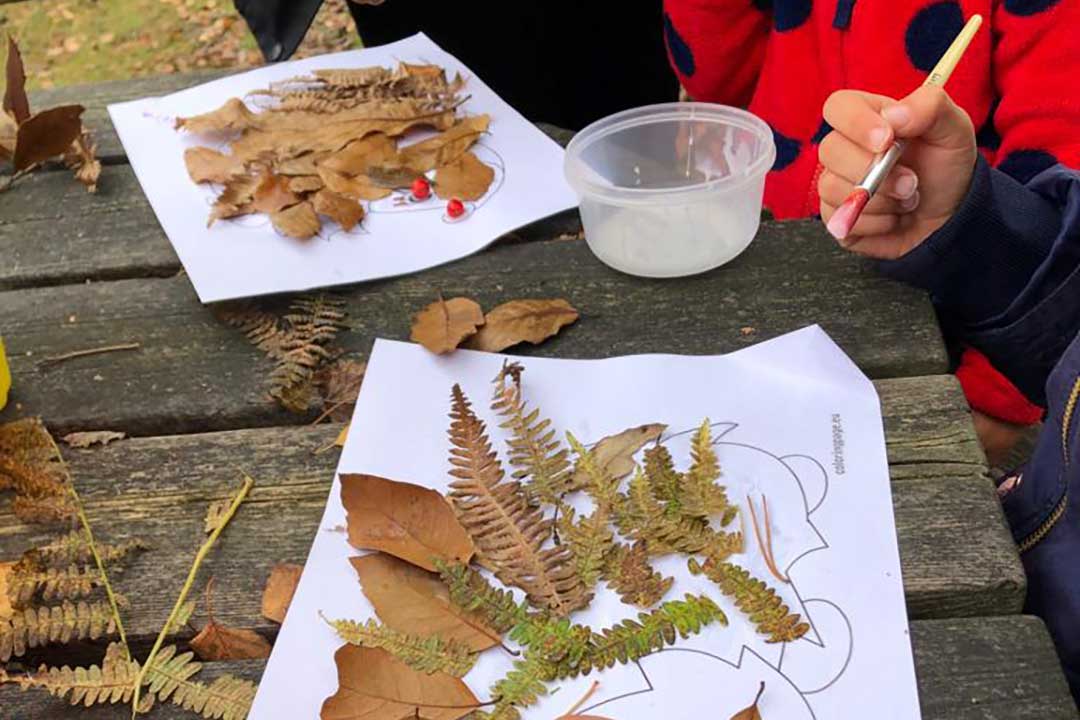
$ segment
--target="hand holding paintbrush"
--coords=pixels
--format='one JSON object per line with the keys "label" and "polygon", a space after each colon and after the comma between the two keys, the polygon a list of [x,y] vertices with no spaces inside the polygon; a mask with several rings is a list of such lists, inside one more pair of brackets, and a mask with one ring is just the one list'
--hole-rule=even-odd
{"label": "hand holding paintbrush", "polygon": [[944,224],[960,204],[969,187],[977,153],[974,129],[968,115],[952,102],[942,88],[977,31],[982,18],[973,16],[920,89],[901,100],[855,91],[838,91],[828,99],[823,114],[834,130],[821,144],[819,155],[824,168],[819,181],[822,215],[831,233],[852,250],[875,257],[894,258],[904,254]]}

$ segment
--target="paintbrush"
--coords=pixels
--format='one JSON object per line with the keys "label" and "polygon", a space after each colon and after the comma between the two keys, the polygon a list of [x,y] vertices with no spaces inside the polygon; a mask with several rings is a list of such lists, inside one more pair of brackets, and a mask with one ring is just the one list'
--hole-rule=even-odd
{"label": "paintbrush", "polygon": [[[836,211],[827,223],[827,230],[839,240],[845,239],[850,233],[870,199],[889,175],[903,154],[906,144],[903,140],[896,140],[888,150],[875,160],[861,182],[855,186],[843,203]],[[924,86],[944,87],[982,23],[982,17],[976,14],[970,18],[924,82]]]}

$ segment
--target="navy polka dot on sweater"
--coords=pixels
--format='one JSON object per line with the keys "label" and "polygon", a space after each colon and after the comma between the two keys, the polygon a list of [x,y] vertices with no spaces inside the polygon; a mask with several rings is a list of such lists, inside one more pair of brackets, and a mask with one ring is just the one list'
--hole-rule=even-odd
{"label": "navy polka dot on sweater", "polygon": [[1001,145],[1002,139],[994,123],[994,116],[997,110],[1000,100],[995,100],[990,108],[984,123],[978,131],[976,135],[976,139],[978,147],[996,151]]}
{"label": "navy polka dot on sweater", "polygon": [[822,120],[821,124],[811,139],[812,144],[820,144],[823,140],[833,129],[831,125],[826,121]]}
{"label": "navy polka dot on sweater", "polygon": [[793,30],[804,24],[810,16],[812,8],[812,0],[773,0],[774,25],[777,31],[782,32]]}
{"label": "navy polka dot on sweater", "polygon": [[998,165],[998,169],[1022,183],[1026,183],[1043,171],[1058,163],[1057,157],[1043,150],[1028,150],[1012,151]]}
{"label": "navy polka dot on sweater", "polygon": [[759,10],[763,12],[768,12],[772,10],[773,4],[772,0],[752,0],[752,4]]}
{"label": "navy polka dot on sweater", "polygon": [[773,165],[772,170],[777,171],[782,170],[792,164],[797,158],[800,152],[801,144],[799,141],[788,137],[780,133],[774,128],[769,127],[772,129],[774,141],[776,148],[776,157]]}
{"label": "navy polka dot on sweater", "polygon": [[664,13],[664,30],[666,42],[674,64],[679,71],[685,76],[692,76],[696,68],[694,57],[691,49],[676,29],[669,15]]}
{"label": "navy polka dot on sweater", "polygon": [[1007,11],[1015,15],[1022,16],[1030,16],[1046,10],[1057,4],[1061,0],[1004,0],[1004,6]]}
{"label": "navy polka dot on sweater", "polygon": [[935,66],[964,25],[963,12],[958,2],[946,0],[926,6],[916,14],[908,26],[905,37],[906,50],[910,60],[917,69],[928,72]]}

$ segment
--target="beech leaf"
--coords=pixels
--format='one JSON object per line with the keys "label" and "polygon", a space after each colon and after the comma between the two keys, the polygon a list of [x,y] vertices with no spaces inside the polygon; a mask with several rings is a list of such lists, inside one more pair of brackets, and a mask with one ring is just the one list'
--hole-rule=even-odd
{"label": "beech leaf", "polygon": [[[620,479],[633,472],[636,465],[634,455],[648,443],[657,440],[668,427],[663,424],[654,423],[631,428],[620,433],[603,438],[591,448],[592,458],[598,469],[606,473],[613,479]],[[575,471],[574,486],[583,486],[588,483],[588,476],[582,468]]]}
{"label": "beech leaf", "polygon": [[579,316],[577,311],[564,299],[526,299],[511,301],[498,306],[485,314],[483,327],[464,344],[466,348],[491,352],[499,352],[522,342],[537,344],[558,333],[561,328],[576,321]]}
{"label": "beech leaf", "polygon": [[479,115],[463,119],[441,134],[402,149],[399,155],[402,164],[421,174],[453,162],[472,147],[488,129],[490,124],[490,115]]}
{"label": "beech leaf", "polygon": [[348,539],[356,549],[381,550],[430,571],[436,571],[435,560],[468,565],[475,551],[472,541],[458,520],[450,505],[439,492],[416,485],[365,474],[341,474],[341,500],[347,512]]}
{"label": "beech leaf", "polygon": [[190,647],[200,659],[208,661],[263,659],[269,657],[272,647],[266,639],[252,630],[228,628],[210,620],[190,642]]}
{"label": "beech leaf", "polygon": [[261,614],[265,617],[278,623],[283,623],[288,608],[291,602],[303,570],[303,566],[289,563],[279,563],[272,569],[265,586],[262,598],[261,609]]}
{"label": "beech leaf", "polygon": [[434,181],[434,188],[438,197],[445,199],[456,198],[473,201],[478,200],[486,194],[495,176],[494,169],[482,162],[471,152],[466,152],[455,161],[437,169]]}
{"label": "beech leaf", "polygon": [[393,139],[382,133],[373,133],[364,138],[353,141],[340,150],[331,154],[321,161],[319,165],[332,171],[349,176],[361,175],[366,174],[369,168],[375,165],[389,161],[397,154],[397,146]]}
{"label": "beech leaf", "polygon": [[327,189],[322,189],[312,196],[314,210],[319,214],[327,216],[341,227],[344,231],[350,231],[364,218],[365,212],[363,207],[359,202]]}
{"label": "beech leaf", "polygon": [[28,99],[25,88],[25,71],[20,51],[13,37],[9,36],[8,41],[8,52],[6,64],[6,82],[3,100],[3,110],[11,116],[18,125],[30,118],[30,111]]}
{"label": "beech leaf", "polygon": [[758,708],[758,704],[765,689],[765,683],[762,682],[752,705],[738,712],[732,716],[730,720],[762,720],[761,714]]}
{"label": "beech leaf", "polygon": [[254,210],[272,215],[299,202],[300,198],[289,188],[289,182],[288,178],[269,172],[260,175],[259,183],[255,186],[253,193],[253,201],[251,205]]}
{"label": "beech leaf", "polygon": [[256,116],[242,101],[236,98],[230,98],[220,107],[213,111],[199,115],[186,118],[178,118],[175,124],[176,128],[199,134],[206,133],[220,133],[246,129],[253,126]]}
{"label": "beech leaf", "polygon": [[478,707],[479,701],[462,681],[444,673],[428,674],[413,669],[381,649],[346,645],[335,653],[339,687],[336,693],[324,701],[320,716],[321,720],[399,720],[419,717],[425,720],[457,720],[469,714]]}
{"label": "beech leaf", "polygon": [[308,239],[316,235],[322,227],[310,202],[304,201],[273,213],[270,215],[273,226],[279,231],[287,236],[299,239]]}
{"label": "beech leaf", "polygon": [[297,193],[305,193],[318,191],[324,188],[325,184],[321,178],[316,175],[297,175],[289,177],[289,189]]}
{"label": "beech leaf", "polygon": [[349,559],[358,574],[364,595],[372,604],[377,615],[386,626],[399,631],[422,637],[438,636],[445,641],[457,641],[478,652],[493,647],[501,642],[501,635],[485,623],[479,615],[464,610],[451,602],[448,589],[438,576],[406,562],[385,554],[376,553]]}
{"label": "beech leaf", "polygon": [[24,170],[47,160],[64,154],[78,137],[82,131],[81,116],[85,109],[80,105],[67,105],[46,110],[31,116],[19,125],[12,164],[16,172]]}
{"label": "beech leaf", "polygon": [[391,195],[393,191],[391,188],[380,187],[365,175],[350,177],[344,174],[336,172],[326,167],[318,167],[318,176],[329,190],[354,199],[372,201],[382,199]]}
{"label": "beech leaf", "polygon": [[471,299],[460,297],[447,300],[441,299],[427,306],[415,316],[411,329],[411,339],[435,354],[445,354],[455,349],[467,338],[477,333],[477,329],[484,324],[485,319],[480,305]]}
{"label": "beech leaf", "polygon": [[193,182],[198,183],[210,182],[223,183],[243,170],[243,165],[234,158],[211,148],[201,147],[188,147],[184,153],[184,162],[189,175]]}

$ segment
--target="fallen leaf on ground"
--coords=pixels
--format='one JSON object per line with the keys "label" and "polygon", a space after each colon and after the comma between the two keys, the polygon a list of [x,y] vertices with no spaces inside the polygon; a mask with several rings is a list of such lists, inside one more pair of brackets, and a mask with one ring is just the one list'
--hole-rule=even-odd
{"label": "fallen leaf on ground", "polygon": [[190,647],[200,659],[207,661],[262,659],[269,657],[272,648],[269,642],[259,634],[251,630],[224,627],[212,620],[190,641]]}
{"label": "fallen leaf on ground", "polygon": [[401,720],[405,718],[422,718],[426,720],[456,720],[470,714],[480,703],[462,680],[443,673],[427,674],[413,669],[381,649],[346,645],[335,653],[339,687],[336,693],[323,702],[320,720]]}
{"label": "fallen leaf on ground", "polygon": [[451,603],[447,587],[436,575],[399,559],[379,553],[349,559],[358,574],[364,595],[368,598],[381,621],[392,629],[423,637],[438,636],[445,640],[457,640],[477,652],[493,647],[501,642],[500,634],[485,624],[480,616],[466,611]]}
{"label": "fallen leaf on ground", "polygon": [[480,305],[471,299],[460,297],[445,300],[441,299],[427,306],[415,316],[411,329],[411,339],[435,354],[445,354],[455,349],[467,338],[477,333],[477,329],[484,324],[485,319]]}
{"label": "fallen leaf on ground", "polygon": [[[667,428],[665,424],[648,424],[626,430],[620,433],[603,438],[591,448],[594,461],[598,468],[607,472],[612,478],[621,479],[635,470],[634,455],[648,443],[658,439]],[[589,481],[581,469],[575,472],[575,484],[584,484]]]}
{"label": "fallen leaf on ground", "polygon": [[435,560],[468,564],[475,551],[472,541],[460,523],[446,499],[436,491],[416,485],[365,474],[341,474],[341,500],[346,510],[350,544],[360,550],[381,550],[430,571],[436,571]]}
{"label": "fallen leaf on ground", "polygon": [[96,444],[104,446],[116,440],[120,440],[125,438],[126,434],[122,432],[110,431],[89,431],[69,433],[61,438],[70,447],[77,448],[88,448]]}
{"label": "fallen leaf on ground", "polygon": [[9,35],[8,40],[8,52],[6,64],[6,82],[3,100],[3,110],[11,115],[16,123],[20,124],[30,117],[30,111],[28,99],[25,89],[25,74],[24,67],[20,52],[14,38]]}
{"label": "fallen leaf on ground", "polygon": [[290,237],[301,239],[308,239],[316,235],[322,227],[310,202],[304,201],[270,215],[273,226],[280,232]]}
{"label": "fallen leaf on ground", "polygon": [[434,181],[434,189],[439,198],[446,199],[456,197],[460,199],[474,201],[479,199],[485,195],[495,176],[494,169],[482,162],[471,152],[466,152],[455,161],[437,169]]}
{"label": "fallen leaf on ground", "polygon": [[366,370],[366,362],[349,359],[339,359],[338,361],[318,372],[316,376],[316,382],[319,386],[322,395],[324,416],[335,422],[346,422],[351,419]]}
{"label": "fallen leaf on ground", "polygon": [[96,192],[96,187],[101,171],[101,164],[96,155],[96,146],[88,131],[83,129],[79,136],[64,156],[64,163],[70,168],[74,170],[76,179],[86,187],[88,192]]}
{"label": "fallen leaf on ground", "polygon": [[467,348],[492,352],[499,352],[522,342],[537,344],[559,332],[561,328],[578,320],[579,314],[567,301],[560,299],[537,299],[533,300],[514,300],[498,306],[487,313],[484,318],[483,327],[464,344]]}
{"label": "fallen leaf on ground", "polygon": [[359,202],[327,189],[322,189],[315,193],[313,197],[314,210],[319,214],[327,216],[341,227],[344,231],[350,231],[364,218],[365,212],[363,207]]}
{"label": "fallen leaf on ground", "polygon": [[260,176],[259,182],[254,189],[251,207],[256,211],[272,215],[298,203],[301,198],[289,189],[289,181],[286,177],[267,172]]}
{"label": "fallen leaf on ground", "polygon": [[280,563],[274,566],[266,583],[262,597],[261,614],[266,618],[278,623],[283,623],[303,570],[301,565],[285,563]]}
{"label": "fallen leaf on ground", "polygon": [[236,174],[242,171],[242,164],[238,163],[236,159],[211,148],[198,146],[187,148],[184,153],[184,160],[186,168],[192,181],[198,183],[210,182],[223,183]]}
{"label": "fallen leaf on ground", "polygon": [[730,720],[762,720],[761,714],[758,708],[758,704],[765,688],[765,683],[762,682],[752,705],[738,712],[732,716]]}
{"label": "fallen leaf on ground", "polygon": [[82,132],[81,115],[85,109],[80,105],[65,105],[40,112],[31,116],[19,125],[12,164],[16,172],[24,170],[47,160],[63,155]]}

